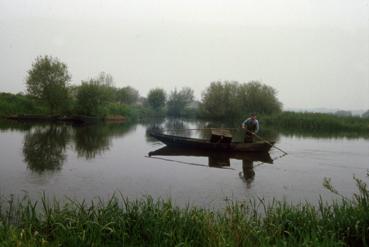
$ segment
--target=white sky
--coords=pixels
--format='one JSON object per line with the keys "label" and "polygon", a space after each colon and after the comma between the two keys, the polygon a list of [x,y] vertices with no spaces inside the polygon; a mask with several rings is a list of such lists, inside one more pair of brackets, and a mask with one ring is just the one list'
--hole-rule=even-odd
{"label": "white sky", "polygon": [[18,92],[25,91],[25,79],[27,71],[38,54],[55,56],[68,65],[73,83],[77,84],[104,71],[112,75],[116,86],[130,85],[137,88],[143,96],[153,87],[161,87],[167,90],[189,86],[194,89],[198,98],[212,80],[236,80],[242,82],[259,80],[276,88],[285,108],[312,108],[369,109],[369,0],[241,0],[196,0],[134,0],[130,1],[66,0],[0,0],[0,91]]}

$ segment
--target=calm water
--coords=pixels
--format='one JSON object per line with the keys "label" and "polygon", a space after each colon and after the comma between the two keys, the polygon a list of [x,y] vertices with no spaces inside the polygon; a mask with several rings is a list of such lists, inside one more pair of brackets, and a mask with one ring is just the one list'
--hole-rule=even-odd
{"label": "calm water", "polygon": [[[226,157],[221,154],[185,153],[178,151],[175,156],[172,150],[161,150],[162,154],[148,157],[148,153],[165,146],[147,136],[148,129],[157,128],[167,129],[190,128],[201,128],[220,125],[203,122],[189,122],[166,120],[161,122],[140,124],[115,124],[74,127],[70,125],[36,125],[0,122],[0,195],[6,196],[12,194],[21,197],[25,195],[39,199],[42,193],[61,199],[66,196],[77,199],[109,198],[114,192],[119,192],[132,199],[141,198],[148,195],[158,198],[170,198],[178,205],[183,206],[189,203],[204,207],[220,207],[229,199],[242,201],[255,197],[268,199],[277,198],[293,202],[308,201],[315,203],[321,194],[325,199],[333,198],[332,194],[324,189],[322,185],[324,177],[330,177],[337,189],[347,196],[351,196],[355,189],[353,175],[364,179],[369,168],[369,139],[361,137],[334,137],[328,134],[315,136],[286,134],[264,131],[263,136],[277,140],[277,145],[287,151],[288,155],[281,157],[282,153],[274,148],[270,153],[273,163],[268,162],[268,157]],[[177,132],[182,135],[204,137],[209,136],[206,130]],[[235,133],[235,139],[241,138],[240,133]]]}

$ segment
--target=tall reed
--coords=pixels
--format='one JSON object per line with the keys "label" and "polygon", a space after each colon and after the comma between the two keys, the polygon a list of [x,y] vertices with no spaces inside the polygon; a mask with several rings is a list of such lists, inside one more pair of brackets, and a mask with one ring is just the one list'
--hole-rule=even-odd
{"label": "tall reed", "polygon": [[[369,240],[369,192],[365,183],[358,178],[354,178],[359,191],[349,199],[342,196],[342,200],[329,203],[320,200],[319,206],[314,206],[308,203],[302,203],[298,205],[292,205],[282,201],[275,201],[267,206],[263,200],[253,200],[244,203],[238,202],[230,202],[224,210],[215,211],[193,207],[180,208],[173,205],[170,200],[153,200],[150,196],[143,200],[129,200],[122,196],[114,196],[109,200],[105,202],[101,200],[90,202],[69,200],[62,204],[57,201],[48,201],[45,196],[39,201],[33,201],[26,199],[17,202],[12,196],[8,200],[2,199],[0,210],[0,246],[368,246]],[[326,188],[339,195],[327,179],[324,184]]]}

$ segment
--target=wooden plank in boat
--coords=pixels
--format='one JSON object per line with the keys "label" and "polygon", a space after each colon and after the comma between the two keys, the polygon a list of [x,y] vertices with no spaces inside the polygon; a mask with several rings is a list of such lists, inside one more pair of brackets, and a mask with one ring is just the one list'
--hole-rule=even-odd
{"label": "wooden plank in boat", "polygon": [[232,135],[230,131],[225,129],[211,129],[211,136],[210,141],[213,143],[231,143],[232,141]]}

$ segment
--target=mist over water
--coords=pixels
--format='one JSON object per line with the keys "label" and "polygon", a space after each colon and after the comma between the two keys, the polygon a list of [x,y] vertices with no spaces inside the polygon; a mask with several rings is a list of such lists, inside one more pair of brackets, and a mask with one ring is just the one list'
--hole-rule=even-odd
{"label": "mist over water", "polygon": [[260,1],[170,1],[139,1],[54,1],[50,2],[34,1],[30,4],[23,1],[0,1],[0,29],[2,38],[0,42],[0,65],[3,69],[0,75],[0,91],[20,92],[25,90],[24,79],[34,60],[38,55],[53,55],[68,65],[75,85],[104,71],[113,75],[117,87],[129,85],[137,88],[144,97],[151,88],[161,87],[168,91],[185,86],[194,88],[197,99],[212,80],[236,80],[242,82],[259,80],[277,89],[279,98],[286,109],[297,108],[301,109],[326,108],[353,110],[365,110],[369,108],[367,93],[369,89],[369,9],[367,1]]}

